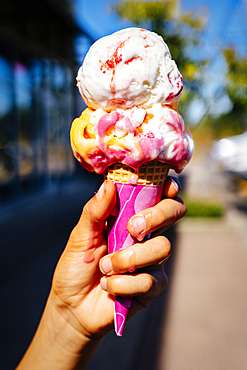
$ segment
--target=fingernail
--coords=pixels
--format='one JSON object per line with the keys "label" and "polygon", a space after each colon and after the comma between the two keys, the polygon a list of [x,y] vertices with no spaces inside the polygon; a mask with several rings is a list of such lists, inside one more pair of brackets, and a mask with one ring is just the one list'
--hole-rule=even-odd
{"label": "fingernail", "polygon": [[106,291],[107,289],[107,279],[104,277],[103,277],[100,282],[101,288]]}
{"label": "fingernail", "polygon": [[103,199],[105,192],[105,181],[100,187],[97,193],[96,192],[96,197],[99,202]]}
{"label": "fingernail", "polygon": [[175,177],[171,177],[171,180],[174,187],[177,192],[179,192],[181,188],[181,186],[177,179]]}
{"label": "fingernail", "polygon": [[135,235],[138,240],[142,240],[143,239],[145,235],[143,235],[146,230],[146,222],[144,218],[145,217],[138,216],[136,217],[134,217],[131,221],[132,226],[133,230],[133,231]]}
{"label": "fingernail", "polygon": [[113,269],[112,263],[110,258],[107,257],[103,259],[101,263],[101,269],[102,273],[106,274],[110,273]]}

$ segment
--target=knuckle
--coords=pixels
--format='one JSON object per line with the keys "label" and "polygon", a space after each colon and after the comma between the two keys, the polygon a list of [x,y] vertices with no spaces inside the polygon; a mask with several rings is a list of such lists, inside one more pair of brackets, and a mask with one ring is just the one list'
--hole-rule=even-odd
{"label": "knuckle", "polygon": [[186,215],[187,211],[187,207],[185,203],[182,203],[182,217],[184,217]]}
{"label": "knuckle", "polygon": [[126,263],[127,255],[128,255],[125,250],[121,251],[120,251],[116,253],[116,260],[118,263],[118,267],[119,269],[123,269]]}
{"label": "knuckle", "polygon": [[162,236],[158,236],[154,239],[156,239],[157,257],[158,255],[160,260],[160,258],[165,258],[169,256],[171,252],[171,244],[169,240],[165,237],[161,235]]}
{"label": "knuckle", "polygon": [[135,267],[136,261],[136,255],[132,248],[126,248],[126,249],[119,251],[114,254],[112,258],[112,263],[114,272],[121,273],[126,272],[131,270],[128,269]]}
{"label": "knuckle", "polygon": [[146,294],[151,292],[149,291],[152,291],[154,284],[154,280],[152,276],[152,275],[147,274],[143,274],[142,277],[142,285],[143,293]]}
{"label": "knuckle", "polygon": [[124,270],[125,264],[125,262],[124,253],[121,251],[114,253],[111,259],[114,272],[117,273],[119,273]]}
{"label": "knuckle", "polygon": [[107,288],[109,289],[107,289],[109,293],[113,294],[117,294],[119,291],[119,287],[121,287],[121,279],[119,277],[115,276],[113,277],[109,277],[107,280]]}
{"label": "knuckle", "polygon": [[72,230],[69,238],[69,242],[68,245],[74,245],[76,246],[81,243],[82,239],[80,234],[79,231],[78,225],[76,225],[73,230]]}
{"label": "knuckle", "polygon": [[177,206],[174,218],[174,222],[178,221],[179,220],[184,217],[187,211],[187,208],[183,201],[179,198],[178,199],[178,208]]}
{"label": "knuckle", "polygon": [[[166,209],[163,207],[159,207],[159,206],[155,209],[157,220],[158,220],[160,224],[161,223],[165,222],[166,218],[167,218]],[[161,204],[165,204],[162,200]]]}
{"label": "knuckle", "polygon": [[180,205],[175,209],[171,222],[172,220],[172,224],[174,224],[182,218],[182,214]]}
{"label": "knuckle", "polygon": [[89,203],[88,201],[84,206],[83,208],[82,215],[82,216],[86,217],[86,218],[90,216]]}

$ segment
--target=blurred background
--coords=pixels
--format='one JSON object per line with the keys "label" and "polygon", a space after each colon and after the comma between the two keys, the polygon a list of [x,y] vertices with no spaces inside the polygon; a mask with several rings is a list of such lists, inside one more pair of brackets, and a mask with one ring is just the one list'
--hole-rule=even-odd
{"label": "blurred background", "polygon": [[0,6],[0,240],[1,256],[0,260],[1,314],[0,325],[1,341],[0,368],[6,370],[15,368],[32,338],[43,310],[50,287],[53,271],[70,233],[77,221],[84,203],[94,194],[102,180],[101,176],[90,174],[79,165],[71,153],[69,135],[71,122],[85,107],[76,87],[76,74],[90,45],[99,38],[125,27],[140,26],[154,31],[163,36],[184,78],[184,90],[178,107],[194,138],[195,152],[192,161],[179,177],[182,184],[182,195],[188,207],[188,213],[184,220],[167,233],[173,244],[173,253],[167,264],[170,285],[159,298],[134,319],[129,321],[123,338],[116,338],[114,333],[107,336],[87,369],[124,369],[191,370],[195,369],[242,370],[247,369],[247,230],[247,41],[247,0],[175,0],[153,1],[77,0],[38,0],[34,3],[29,0],[2,0]]}

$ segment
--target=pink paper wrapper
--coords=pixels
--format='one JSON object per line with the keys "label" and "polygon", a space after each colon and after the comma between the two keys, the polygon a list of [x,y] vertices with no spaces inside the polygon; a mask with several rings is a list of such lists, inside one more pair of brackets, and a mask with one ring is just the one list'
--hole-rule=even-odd
{"label": "pink paper wrapper", "polygon": [[[160,201],[163,190],[163,186],[134,185],[128,184],[116,183],[118,198],[116,206],[116,212],[117,216],[110,216],[108,220],[108,250],[110,254],[119,250],[124,249],[136,243],[136,239],[129,234],[127,227],[128,220],[135,214],[147,208],[154,206]],[[122,297],[116,296],[114,303],[114,321],[116,334],[121,337],[129,309],[131,305],[132,299],[131,297]]]}

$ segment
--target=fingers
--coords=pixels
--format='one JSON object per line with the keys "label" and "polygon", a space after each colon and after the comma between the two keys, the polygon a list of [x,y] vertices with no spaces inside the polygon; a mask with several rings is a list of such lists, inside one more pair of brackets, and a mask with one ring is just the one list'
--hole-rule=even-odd
{"label": "fingers", "polygon": [[128,231],[139,241],[143,240],[146,235],[158,229],[162,228],[166,229],[174,224],[182,218],[183,218],[186,212],[186,206],[180,198],[176,198],[172,199],[168,198],[163,200],[157,205],[151,208],[145,210],[135,215],[129,220],[128,225]]}
{"label": "fingers", "polygon": [[[170,255],[171,249],[171,243],[162,235],[144,242],[138,243],[125,249],[105,256],[101,259],[99,264],[101,272],[106,275],[101,280],[101,288],[110,294],[124,296],[141,296],[136,302],[138,310],[148,304],[150,300],[158,296],[165,287],[167,283],[167,277],[164,271],[163,265]],[[133,273],[135,269],[146,268],[146,272]],[[127,272],[131,272],[133,274],[124,274]]]}
{"label": "fingers", "polygon": [[141,309],[145,308],[148,304],[162,292],[168,283],[168,279],[166,274],[164,270],[164,265],[159,266],[152,270],[152,273],[146,273],[144,272],[137,275],[120,275],[108,277],[109,278],[103,277],[101,280],[101,288],[109,294],[116,296],[129,296],[133,297],[130,313],[129,311],[129,317],[133,316],[137,312]]}
{"label": "fingers", "polygon": [[128,225],[128,229],[132,236],[134,236],[138,241],[142,241],[146,235],[159,229],[163,229],[163,231],[174,224],[181,219],[185,215],[186,211],[186,207],[182,200],[179,198],[177,196],[181,186],[178,180],[174,177],[168,177],[165,183],[164,188],[164,195],[169,198],[165,199],[158,204],[154,207],[145,210],[135,215],[129,220]]}
{"label": "fingers", "polygon": [[113,210],[115,206],[116,200],[116,189],[114,184],[110,181],[105,181],[101,186],[95,196],[85,205],[82,216],[84,222],[84,218],[90,218],[90,222],[105,221],[109,216]]}
{"label": "fingers", "polygon": [[181,188],[181,186],[177,178],[170,176],[166,179],[164,186],[164,194],[166,197],[173,198],[177,196]]}
{"label": "fingers", "polygon": [[153,299],[160,294],[167,284],[168,280],[166,275],[163,266],[153,270],[152,274],[148,273],[144,273],[128,275],[120,275],[108,277],[109,278],[103,277],[101,280],[101,285],[102,289],[106,290],[110,294],[114,295],[127,296],[137,296],[141,295],[142,302]]}
{"label": "fingers", "polygon": [[167,260],[170,254],[171,250],[171,246],[170,242],[166,238],[162,236],[157,237],[142,243],[138,243],[130,247],[108,255],[104,257],[100,260],[100,269],[103,274],[111,275],[116,274],[121,274],[127,272],[133,272],[135,269],[140,268],[147,266],[160,264]]}
{"label": "fingers", "polygon": [[[83,209],[80,219],[78,223],[72,232],[70,239],[73,239],[74,242],[80,242],[86,239],[92,239],[97,237],[97,235],[102,234],[105,227],[105,223],[115,206],[116,200],[116,189],[114,184],[110,181],[105,181],[100,188],[94,197],[87,202]],[[98,241],[95,239],[96,243]]]}

